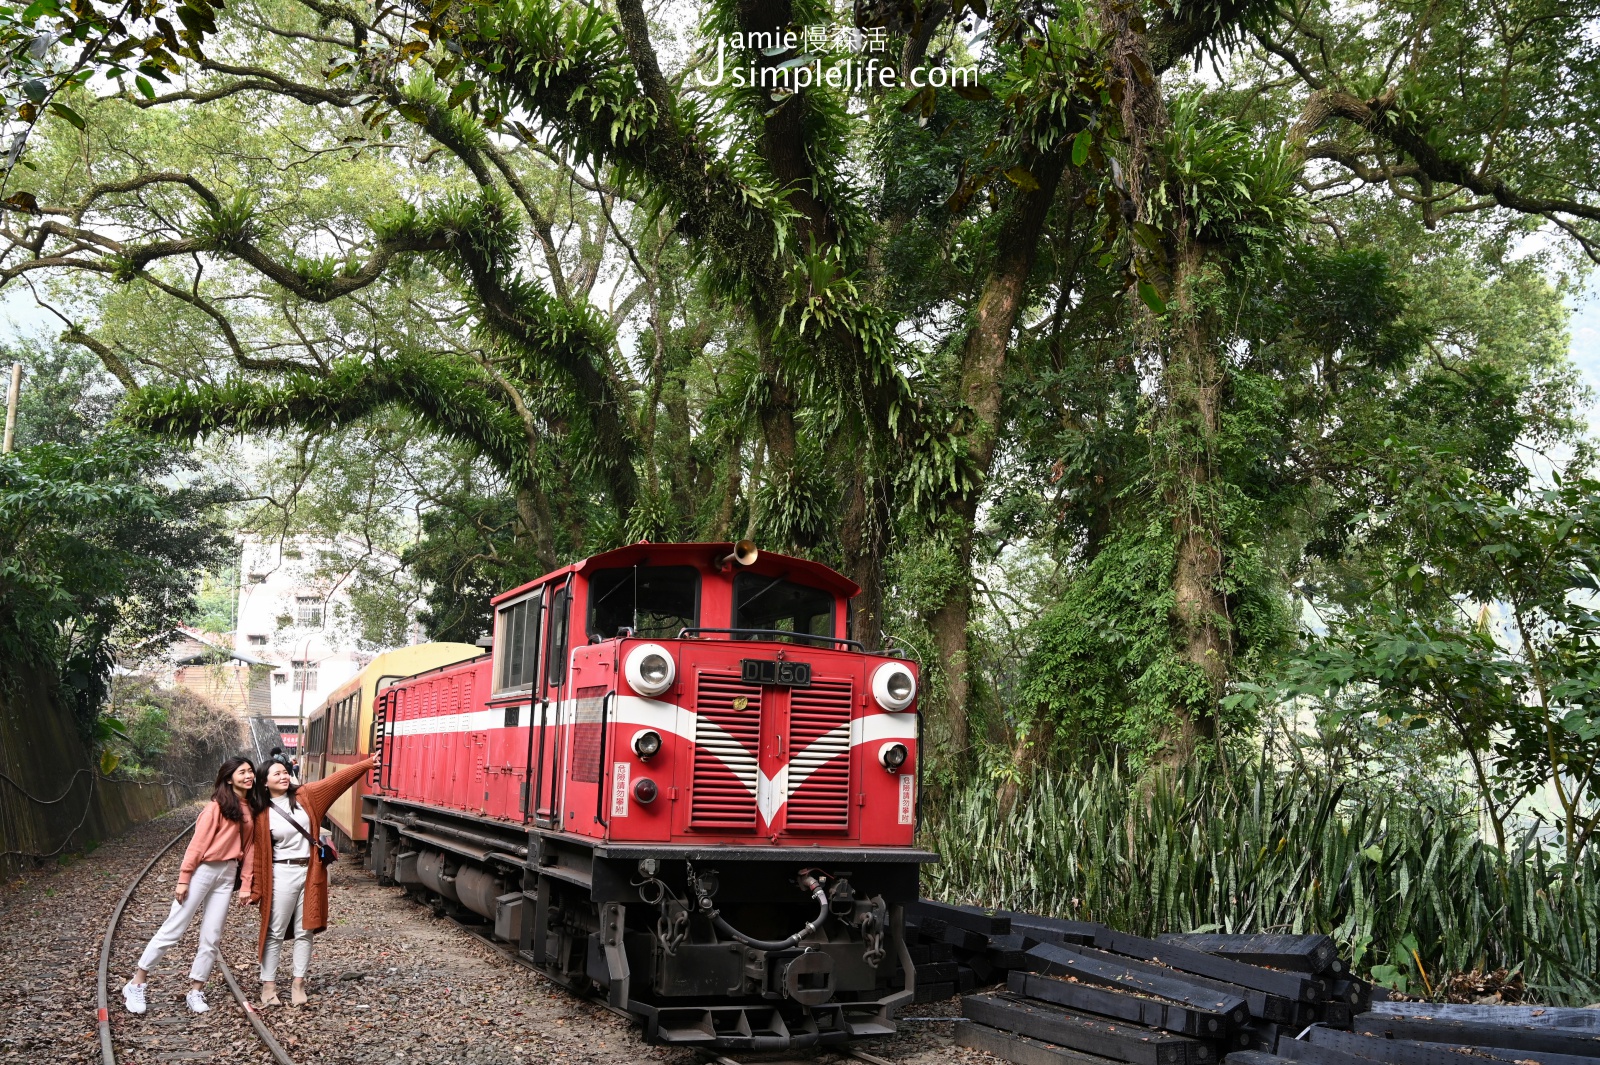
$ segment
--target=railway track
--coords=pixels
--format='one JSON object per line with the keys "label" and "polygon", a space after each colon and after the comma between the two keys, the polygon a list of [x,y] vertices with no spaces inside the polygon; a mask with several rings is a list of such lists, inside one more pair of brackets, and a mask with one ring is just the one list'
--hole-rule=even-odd
{"label": "railway track", "polygon": [[[871,1065],[897,1065],[890,1060],[856,1048],[846,1046],[831,1048],[821,1053],[825,1056],[839,1055]],[[701,1051],[704,1060],[711,1065],[753,1065],[749,1062],[708,1051]],[[782,1065],[782,1063],[773,1063],[773,1065]]]}
{"label": "railway track", "polygon": [[[193,831],[192,823],[178,833],[159,850],[133,879],[121,896],[110,917],[102,942],[98,967],[97,1016],[102,1065],[117,1065],[118,1060],[112,1032],[108,1002],[109,970],[115,937],[123,914],[134,894],[157,864],[180,842]],[[219,954],[217,962],[227,987],[259,1040],[279,1065],[295,1065],[294,1061],[262,1021],[230,970],[225,959]]]}

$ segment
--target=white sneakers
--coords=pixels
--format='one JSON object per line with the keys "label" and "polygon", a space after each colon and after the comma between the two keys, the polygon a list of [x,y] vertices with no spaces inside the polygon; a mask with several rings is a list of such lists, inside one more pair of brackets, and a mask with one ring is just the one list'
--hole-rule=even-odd
{"label": "white sneakers", "polygon": [[[127,1011],[133,1014],[144,1014],[147,1009],[147,985],[130,982],[123,984],[122,993]],[[208,1012],[210,1008],[201,989],[191,989],[186,996],[186,1003],[191,1011],[197,1014]]]}

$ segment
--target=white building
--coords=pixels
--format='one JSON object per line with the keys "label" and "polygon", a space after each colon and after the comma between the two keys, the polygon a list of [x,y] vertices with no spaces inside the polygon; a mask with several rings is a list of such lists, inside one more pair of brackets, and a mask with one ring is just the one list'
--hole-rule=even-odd
{"label": "white building", "polygon": [[[369,554],[368,546],[307,538],[282,540],[245,536],[241,545],[237,618],[234,639],[236,652],[271,664],[271,714],[288,750],[296,747],[302,711],[307,714],[364,667],[385,648],[361,648],[350,608],[350,574],[341,560]],[[408,643],[421,643],[420,625],[412,621]]]}

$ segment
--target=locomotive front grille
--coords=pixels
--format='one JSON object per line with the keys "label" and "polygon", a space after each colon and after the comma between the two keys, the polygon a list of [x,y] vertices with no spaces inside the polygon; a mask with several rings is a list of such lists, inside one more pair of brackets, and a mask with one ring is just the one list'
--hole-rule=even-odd
{"label": "locomotive front grille", "polygon": [[817,680],[808,688],[790,690],[789,740],[791,753],[789,761],[786,828],[792,829],[829,830],[841,831],[848,828],[850,789],[850,725],[853,690],[850,681]]}
{"label": "locomotive front grille", "polygon": [[758,760],[762,714],[762,688],[743,683],[738,673],[706,670],[699,672],[696,711],[694,768],[690,826],[698,828],[754,828],[757,814]]}

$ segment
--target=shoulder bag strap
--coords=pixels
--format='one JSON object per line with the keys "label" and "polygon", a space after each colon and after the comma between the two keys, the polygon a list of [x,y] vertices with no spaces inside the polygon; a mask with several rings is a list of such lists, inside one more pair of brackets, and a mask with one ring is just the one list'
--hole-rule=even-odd
{"label": "shoulder bag strap", "polygon": [[269,800],[269,806],[272,811],[276,813],[299,832],[308,842],[314,846],[319,846],[319,841],[313,839],[307,830],[303,827],[293,818],[287,815],[274,803]]}

